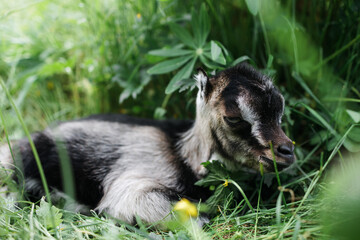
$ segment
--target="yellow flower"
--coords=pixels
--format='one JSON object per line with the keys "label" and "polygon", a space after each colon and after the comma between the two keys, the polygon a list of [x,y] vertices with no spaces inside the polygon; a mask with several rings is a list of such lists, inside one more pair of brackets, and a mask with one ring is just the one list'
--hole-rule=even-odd
{"label": "yellow flower", "polygon": [[137,13],[136,16],[139,20],[141,18],[141,14],[139,13]]}
{"label": "yellow flower", "polygon": [[176,203],[173,209],[176,212],[179,214],[181,219],[189,219],[189,217],[196,217],[198,216],[198,212],[196,206],[187,199],[183,198],[181,200]]}
{"label": "yellow flower", "polygon": [[225,179],[224,183],[222,185],[225,187],[227,187],[229,183],[227,179]]}
{"label": "yellow flower", "polygon": [[295,145],[295,141],[292,141],[293,145]]}

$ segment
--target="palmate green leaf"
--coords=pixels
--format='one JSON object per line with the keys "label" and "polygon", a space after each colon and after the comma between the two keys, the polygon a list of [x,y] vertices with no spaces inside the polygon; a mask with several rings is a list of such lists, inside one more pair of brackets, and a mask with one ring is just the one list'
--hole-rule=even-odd
{"label": "palmate green leaf", "polygon": [[243,56],[242,56],[236,59],[232,62],[231,66],[234,66],[245,61],[250,60],[252,61],[253,60],[249,57],[245,55]]}
{"label": "palmate green leaf", "polygon": [[188,91],[192,91],[196,86],[196,82],[195,80],[191,78],[186,78],[188,79],[183,79],[179,81],[178,81],[176,85],[178,86],[179,90],[179,92],[182,92],[186,90],[191,89]]}
{"label": "palmate green leaf", "polygon": [[224,53],[220,53],[217,59],[216,60],[212,60],[211,52],[204,52],[204,54],[203,55],[214,63],[219,64],[220,67],[217,68],[224,68],[226,64],[226,60],[223,54]]}
{"label": "palmate green leaf", "polygon": [[193,70],[197,57],[195,57],[180,70],[178,72],[171,80],[168,85],[165,91],[166,94],[169,94],[173,92],[179,88],[180,86],[176,83],[179,81],[186,78],[189,78]]}
{"label": "palmate green leaf", "polygon": [[210,26],[210,19],[206,10],[205,4],[203,3],[200,10],[200,17],[201,35],[201,45],[204,45],[207,38],[210,32],[211,27]]}
{"label": "palmate green leaf", "polygon": [[195,185],[200,186],[205,186],[217,185],[223,182],[226,177],[215,173],[213,173],[206,176],[206,177],[196,182]]}
{"label": "palmate green leaf", "polygon": [[182,27],[177,24],[173,23],[170,23],[169,25],[171,30],[176,36],[178,38],[186,45],[192,48],[196,48],[196,44],[195,44],[194,40],[189,32]]}
{"label": "palmate green leaf", "polygon": [[260,6],[260,0],[245,0],[246,3],[249,10],[252,15],[256,16],[259,10]]}
{"label": "palmate green leaf", "polygon": [[223,53],[226,60],[231,62],[232,60],[232,59],[229,52],[228,51],[222,43],[218,41],[214,40],[213,40],[222,50]]}
{"label": "palmate green leaf", "polygon": [[196,47],[201,47],[201,29],[199,15],[198,11],[194,11],[196,10],[193,7],[191,14],[191,23],[192,31],[194,35],[194,40]]}
{"label": "palmate green leaf", "polygon": [[[201,55],[200,54],[200,59],[201,61],[207,68],[212,69],[224,69],[224,67],[223,67],[219,64],[218,64],[215,62],[208,60],[205,56],[205,54]],[[211,58],[211,53],[208,53],[209,58]]]}
{"label": "palmate green leaf", "polygon": [[219,57],[221,53],[221,48],[213,41],[211,41],[211,59],[214,61],[216,61]]}
{"label": "palmate green leaf", "polygon": [[226,200],[229,196],[231,199],[239,196],[239,192],[233,183],[225,186],[223,185],[225,181],[230,179],[235,180],[235,175],[230,173],[223,165],[223,164],[218,161],[214,161],[210,162],[206,162],[202,164],[209,172],[206,177],[196,182],[195,185],[205,187],[215,187],[214,191],[212,196],[205,202],[211,206],[215,206],[220,204],[222,205]]}
{"label": "palmate green leaf", "polygon": [[204,3],[203,2],[200,9],[200,13],[194,9],[192,11],[192,17],[191,22],[194,35],[195,42],[197,47],[202,47],[205,43],[208,36],[210,32],[210,20]]}
{"label": "palmate green leaf", "polygon": [[223,182],[225,178],[226,179],[229,178],[229,174],[228,172],[222,164],[218,161],[213,161],[211,162],[206,162],[202,164],[209,172],[209,174],[204,178],[196,182],[195,185],[199,186],[203,186],[206,187],[212,185],[216,185]]}
{"label": "palmate green leaf", "polygon": [[167,73],[171,71],[175,70],[179,68],[187,62],[193,57],[191,56],[186,56],[182,57],[179,57],[174,59],[168,60],[162,62],[157,64],[149,69],[148,69],[147,73],[150,74],[160,74]]}
{"label": "palmate green leaf", "polygon": [[208,57],[212,59],[211,60],[222,65],[224,65],[226,64],[226,60],[223,54],[221,49],[217,44],[215,41],[211,41],[211,56],[208,55],[206,51],[204,54]]}
{"label": "palmate green leaf", "polygon": [[216,173],[225,178],[228,177],[228,170],[226,170],[225,166],[219,161],[213,161],[209,162],[209,161],[202,164],[202,165],[211,172]]}
{"label": "palmate green leaf", "polygon": [[180,49],[173,48],[171,49],[159,49],[150,51],[149,54],[152,55],[156,56],[173,57],[180,56],[192,54],[194,52],[190,50]]}

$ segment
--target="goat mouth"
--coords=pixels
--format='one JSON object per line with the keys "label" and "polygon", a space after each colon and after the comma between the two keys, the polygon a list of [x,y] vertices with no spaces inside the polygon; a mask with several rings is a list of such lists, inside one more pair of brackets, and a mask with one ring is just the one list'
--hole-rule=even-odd
{"label": "goat mouth", "polygon": [[[260,156],[260,158],[259,162],[263,164],[266,169],[273,172],[275,171],[274,162],[273,160],[268,158],[264,156]],[[276,161],[277,170],[280,171],[281,171],[286,168],[290,166],[291,164],[280,162]]]}

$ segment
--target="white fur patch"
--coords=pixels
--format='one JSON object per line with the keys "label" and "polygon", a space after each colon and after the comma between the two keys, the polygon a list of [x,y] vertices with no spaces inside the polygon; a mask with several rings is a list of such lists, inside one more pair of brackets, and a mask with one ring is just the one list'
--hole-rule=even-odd
{"label": "white fur patch", "polygon": [[113,136],[112,141],[116,142],[119,146],[118,150],[121,154],[121,158],[110,168],[112,168],[103,181],[104,194],[96,209],[101,212],[104,211],[117,218],[132,224],[136,216],[148,223],[159,221],[168,216],[171,210],[171,203],[162,191],[168,189],[175,189],[177,184],[177,168],[172,162],[174,157],[169,147],[169,143],[164,133],[157,129],[152,127],[131,126],[126,124],[110,123],[103,124],[99,123],[101,127],[101,131],[114,131],[114,128],[121,128],[121,130],[117,129],[116,132],[121,131],[122,136]]}
{"label": "white fur patch", "polygon": [[284,113],[285,109],[285,101],[284,97],[280,94],[280,96],[282,100],[282,110],[280,114],[279,115],[279,120],[278,118],[279,125],[280,125],[282,121],[282,117]]}
{"label": "white fur patch", "polygon": [[261,145],[266,146],[268,145],[264,139],[263,138],[260,131],[259,127],[259,123],[257,122],[255,122],[252,126],[251,131],[254,137],[258,140]]}
{"label": "white fur patch", "polygon": [[207,80],[208,82],[208,77],[201,71],[198,72],[198,73],[194,75],[194,79],[196,80],[198,88],[201,89],[201,86],[206,86]]}
{"label": "white fur patch", "polygon": [[9,147],[6,143],[5,145],[0,146],[0,165],[6,168],[11,168],[13,165],[13,161]]}
{"label": "white fur patch", "polygon": [[269,78],[265,78],[267,79],[263,79],[266,90],[272,89],[273,87],[273,83],[271,79]]}
{"label": "white fur patch", "polygon": [[13,171],[13,167],[14,167],[13,161],[10,150],[8,146],[8,144],[3,144],[5,145],[0,146],[0,186],[1,184],[0,191],[0,197],[6,202],[14,202],[16,198],[16,193],[11,192],[7,185],[5,181],[7,181],[4,179],[9,179]]}
{"label": "white fur patch", "polygon": [[254,124],[255,122],[258,118],[257,114],[253,111],[247,102],[246,97],[241,96],[241,97],[238,98],[237,101],[238,106],[241,111],[243,119],[250,123],[250,124]]}
{"label": "white fur patch", "polygon": [[100,212],[105,211],[113,216],[129,223],[133,223],[134,217],[139,216],[144,221],[148,223],[158,222],[168,216],[171,210],[171,202],[160,192],[156,191],[156,189],[162,189],[163,185],[160,181],[156,181],[152,176],[146,177],[149,173],[149,171],[143,172],[136,170],[126,172],[111,182],[107,182],[111,179],[105,180],[104,196],[96,209],[100,211]]}
{"label": "white fur patch", "polygon": [[204,99],[205,97],[205,90],[208,79],[208,77],[201,71],[199,71],[194,77],[195,81],[196,79],[197,87],[198,87],[200,91],[199,92],[201,98]]}
{"label": "white fur patch", "polygon": [[178,148],[182,157],[184,157],[185,161],[197,175],[199,178],[207,174],[207,170],[200,164],[209,160],[210,154],[210,150],[212,146],[211,138],[212,139],[209,119],[211,119],[211,112],[209,108],[205,103],[200,97],[200,89],[199,91],[197,101],[197,106],[196,119],[193,127],[182,135],[180,140],[177,145]]}
{"label": "white fur patch", "polygon": [[251,131],[253,135],[259,142],[261,144],[264,146],[268,146],[267,145],[262,136],[260,132],[259,125],[258,115],[253,111],[249,105],[248,103],[247,105],[246,97],[239,97],[237,101],[240,111],[241,109],[243,119],[249,122],[252,126],[252,127]]}

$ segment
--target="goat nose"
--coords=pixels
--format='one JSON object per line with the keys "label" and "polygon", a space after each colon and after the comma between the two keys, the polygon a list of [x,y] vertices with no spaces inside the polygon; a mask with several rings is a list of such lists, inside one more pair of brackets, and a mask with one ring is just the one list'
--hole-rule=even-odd
{"label": "goat nose", "polygon": [[282,144],[280,145],[279,145],[277,149],[277,153],[282,157],[287,158],[292,158],[294,154],[293,152],[294,148],[294,147],[295,146],[286,144]]}

